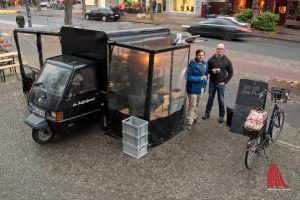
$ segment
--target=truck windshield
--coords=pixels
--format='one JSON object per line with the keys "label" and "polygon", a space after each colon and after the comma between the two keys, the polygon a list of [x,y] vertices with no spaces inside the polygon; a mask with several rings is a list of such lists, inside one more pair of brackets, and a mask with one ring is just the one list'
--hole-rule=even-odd
{"label": "truck windshield", "polygon": [[72,71],[68,69],[61,67],[56,66],[48,63],[46,63],[38,79],[34,85],[36,87],[38,87],[50,94],[57,96],[62,96],[64,92],[70,76]]}

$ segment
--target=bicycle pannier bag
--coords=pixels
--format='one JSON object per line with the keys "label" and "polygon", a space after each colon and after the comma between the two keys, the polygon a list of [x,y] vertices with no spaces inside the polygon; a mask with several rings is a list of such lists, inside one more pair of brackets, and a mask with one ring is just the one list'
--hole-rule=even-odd
{"label": "bicycle pannier bag", "polygon": [[244,127],[246,130],[255,132],[259,132],[266,122],[267,116],[267,112],[265,111],[261,108],[256,108],[258,109],[251,109],[249,114],[246,120]]}

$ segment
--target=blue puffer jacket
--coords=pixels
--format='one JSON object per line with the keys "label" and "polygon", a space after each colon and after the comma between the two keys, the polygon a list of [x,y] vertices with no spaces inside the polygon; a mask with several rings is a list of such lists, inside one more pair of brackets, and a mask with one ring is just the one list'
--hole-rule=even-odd
{"label": "blue puffer jacket", "polygon": [[187,78],[187,93],[190,94],[201,94],[201,89],[207,87],[207,84],[208,80],[201,80],[200,77],[203,76],[208,76],[208,66],[207,62],[203,60],[201,64],[198,63],[196,59],[195,59],[191,61],[188,67]]}

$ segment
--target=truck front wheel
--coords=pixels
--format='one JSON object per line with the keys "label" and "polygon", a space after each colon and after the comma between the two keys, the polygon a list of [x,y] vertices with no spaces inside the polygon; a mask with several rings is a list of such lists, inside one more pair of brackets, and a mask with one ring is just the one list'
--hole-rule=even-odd
{"label": "truck front wheel", "polygon": [[53,138],[54,134],[54,133],[46,128],[41,128],[43,129],[32,129],[32,136],[34,141],[40,144],[44,144],[48,142]]}

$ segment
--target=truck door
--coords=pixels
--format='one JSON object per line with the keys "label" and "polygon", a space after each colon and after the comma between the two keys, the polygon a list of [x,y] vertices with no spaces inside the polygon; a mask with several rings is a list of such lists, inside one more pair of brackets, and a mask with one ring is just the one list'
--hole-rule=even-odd
{"label": "truck door", "polygon": [[96,115],[100,108],[99,96],[96,85],[94,67],[86,67],[82,69],[76,70],[73,76],[69,89],[67,93],[67,99],[66,99],[68,107],[68,118],[71,118],[78,121],[81,117],[87,119]]}

